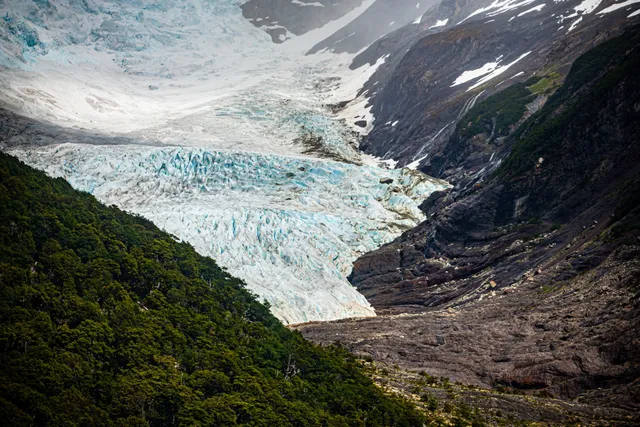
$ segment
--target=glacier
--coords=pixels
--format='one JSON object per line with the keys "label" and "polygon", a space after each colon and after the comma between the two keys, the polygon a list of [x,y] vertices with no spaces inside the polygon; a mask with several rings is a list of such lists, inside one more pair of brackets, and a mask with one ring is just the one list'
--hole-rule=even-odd
{"label": "glacier", "polygon": [[189,242],[202,254],[210,255],[235,275],[245,280],[253,291],[270,303],[273,311],[284,321],[290,323],[373,315],[368,302],[345,280],[356,257],[389,241],[422,219],[422,214],[415,204],[443,184],[422,174],[408,170],[388,170],[339,162],[248,153],[215,152],[199,148],[154,148],[130,146],[114,146],[108,151],[104,147],[64,144],[27,151],[22,150],[11,152],[26,162],[42,169],[52,176],[66,178],[75,188],[90,192],[107,204],[116,204],[145,217],[179,238]]}
{"label": "glacier", "polygon": [[[271,305],[272,312],[287,324],[376,314],[369,304],[346,279],[355,258],[382,245],[425,219],[418,205],[433,192],[448,185],[410,169],[390,169],[357,151],[359,133],[348,119],[366,118],[369,131],[375,122],[359,89],[380,63],[350,71],[351,55],[326,52],[304,56],[304,52],[358,16],[373,2],[367,1],[339,20],[278,45],[241,16],[241,0],[105,1],[44,1],[6,0],[0,3],[0,102],[5,108],[55,126],[74,128],[101,136],[99,144],[87,135],[84,141],[61,141],[45,146],[26,144],[2,148],[23,161],[96,196],[101,201],[143,216],[215,260]],[[104,144],[104,137],[126,137],[130,144]],[[347,102],[341,113],[333,114],[331,105]]]}

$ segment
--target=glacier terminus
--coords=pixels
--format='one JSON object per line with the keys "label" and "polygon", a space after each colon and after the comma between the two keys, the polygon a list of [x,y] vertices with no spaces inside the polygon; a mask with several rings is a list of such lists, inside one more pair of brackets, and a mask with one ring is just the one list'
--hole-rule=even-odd
{"label": "glacier terminus", "polygon": [[[448,185],[411,169],[389,169],[387,164],[358,151],[358,137],[376,125],[367,103],[367,93],[358,91],[381,62],[349,70],[354,54],[323,51],[307,56],[309,49],[364,13],[371,1],[355,2],[350,12],[299,35],[289,33],[286,42],[276,45],[265,31],[242,16],[241,0],[107,1],[44,1],[6,0],[0,4],[3,20],[0,43],[0,102],[48,127],[49,139],[35,144],[15,144],[2,149],[53,176],[66,178],[75,188],[91,193],[101,201],[146,217],[244,280],[250,289],[271,305],[271,309],[285,324],[376,315],[368,302],[347,280],[355,258],[392,240],[425,219],[418,206],[432,193]],[[365,127],[355,126],[345,118],[364,120]],[[334,113],[331,105],[347,105],[340,113]]]}

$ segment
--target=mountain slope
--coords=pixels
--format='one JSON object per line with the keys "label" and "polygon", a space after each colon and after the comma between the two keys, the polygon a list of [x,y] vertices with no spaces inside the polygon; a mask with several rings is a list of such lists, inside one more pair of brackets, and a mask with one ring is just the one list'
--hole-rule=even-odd
{"label": "mountain slope", "polygon": [[368,425],[420,426],[423,420],[407,403],[384,395],[360,371],[353,358],[339,348],[318,348],[285,328],[244,287],[243,283],[224,272],[210,259],[199,256],[189,244],[179,243],[144,219],[127,214],[114,207],[106,208],[90,195],[75,191],[62,179],[52,179],[5,154],[0,154],[0,411],[4,423],[12,425],[281,425],[285,426],[360,425],[365,418]]}
{"label": "mountain slope", "polygon": [[361,144],[361,149],[370,154],[398,161],[399,166],[423,167],[428,172],[430,159],[440,151],[455,128],[456,123],[474,104],[512,84],[555,73],[562,77],[566,76],[571,64],[578,56],[600,43],[618,35],[637,20],[637,2],[616,2],[612,0],[573,0],[560,2],[542,1],[445,1],[424,15],[420,24],[409,25],[378,40],[354,60],[354,67],[367,63],[372,64],[383,55],[386,62],[376,70],[362,90],[366,95],[376,124]]}
{"label": "mountain slope", "polygon": [[326,50],[337,53],[349,52],[356,53],[366,48],[372,43],[384,36],[397,30],[412,22],[417,22],[425,11],[437,3],[437,0],[399,0],[375,0],[362,14],[327,38],[315,45],[308,53],[313,54]]}
{"label": "mountain slope", "polygon": [[[640,310],[638,295],[640,220],[640,75],[640,27],[636,27],[578,57],[566,79],[538,112],[521,121],[518,117],[541,84],[539,79],[504,91],[477,105],[459,126],[447,149],[461,160],[448,166],[460,180],[450,192],[436,194],[422,206],[431,220],[404,234],[400,239],[356,261],[351,280],[380,312],[421,314],[392,316],[345,325],[312,325],[304,332],[318,341],[331,343],[338,328],[342,342],[351,341],[350,349],[416,370],[487,388],[506,388],[520,392],[573,400],[587,407],[574,409],[591,422],[602,409],[611,420],[633,424],[637,421],[640,360],[637,345]],[[516,111],[514,120],[495,116],[496,112]],[[475,169],[474,153],[487,159],[483,167]],[[492,146],[494,158],[482,152],[483,146]],[[512,408],[521,418],[529,416]],[[508,135],[494,140],[489,135]]]}
{"label": "mountain slope", "polygon": [[281,43],[293,36],[301,35],[318,28],[345,15],[362,4],[363,0],[322,0],[318,1],[262,0],[250,0],[241,5],[244,17],[257,27],[263,29],[270,35],[274,43]]}
{"label": "mountain slope", "polygon": [[[422,240],[415,255],[403,258],[407,267],[390,276],[392,283],[411,271],[418,277],[426,275],[409,267],[427,258],[442,256],[460,259],[460,266],[445,264],[440,273],[430,268],[429,286],[463,278],[478,283],[484,282],[484,278],[474,276],[485,266],[496,267],[496,262],[514,264],[514,259],[533,257],[538,264],[556,254],[586,227],[604,231],[633,211],[631,206],[625,208],[625,215],[619,214],[610,219],[629,197],[628,193],[636,181],[638,148],[638,83],[634,72],[639,56],[637,52],[638,27],[586,54],[577,61],[563,86],[550,98],[545,107],[526,121],[502,143],[492,165],[476,175],[473,181],[462,181],[445,197],[439,194],[424,207],[428,215],[434,215],[434,220],[407,233],[395,243],[379,250],[386,253],[397,244],[416,238]],[[505,254],[504,250],[519,239],[529,240],[534,235],[545,235],[545,241],[557,241],[551,250],[539,252],[513,248]],[[367,274],[364,259],[355,266],[352,280],[356,285],[365,286],[373,276]],[[506,274],[505,281],[514,282],[530,266],[525,265]],[[470,244],[485,248],[482,253],[469,249]],[[577,246],[564,255],[568,255],[582,246]],[[477,139],[475,134],[467,142]],[[517,225],[529,221],[525,227]]]}

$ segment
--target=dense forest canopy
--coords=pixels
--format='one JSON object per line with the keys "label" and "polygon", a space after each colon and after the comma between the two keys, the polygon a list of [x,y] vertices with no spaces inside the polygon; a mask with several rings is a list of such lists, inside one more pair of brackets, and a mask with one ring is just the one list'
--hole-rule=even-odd
{"label": "dense forest canopy", "polygon": [[424,419],[408,402],[383,394],[360,370],[358,362],[341,347],[320,348],[304,340],[299,333],[288,331],[240,282],[223,271],[211,259],[199,256],[189,244],[182,243],[144,219],[100,204],[93,196],[73,190],[63,179],[52,179],[5,154],[0,154],[0,418],[10,425],[141,425],[352,426],[421,426]]}

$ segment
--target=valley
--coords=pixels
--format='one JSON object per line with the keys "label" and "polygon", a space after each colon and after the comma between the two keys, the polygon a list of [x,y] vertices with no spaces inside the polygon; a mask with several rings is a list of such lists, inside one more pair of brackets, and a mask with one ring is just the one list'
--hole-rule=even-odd
{"label": "valley", "polygon": [[[122,335],[127,331],[107,314],[92,275],[96,265],[111,265],[105,283],[122,283],[133,304],[166,320],[185,337],[130,363],[144,370],[168,356],[191,379],[178,400],[206,425],[300,425],[302,418],[314,425],[406,425],[635,425],[640,422],[638,329],[640,316],[640,192],[639,1],[591,0],[316,0],[140,0],[0,0],[0,149],[50,178],[3,157],[3,198],[17,201],[6,209],[7,233],[36,236],[20,259],[7,250],[0,281],[11,304],[48,314],[48,306],[15,297],[5,276],[54,299],[49,281],[101,308],[92,315]],[[36,210],[27,215],[16,188],[25,188],[26,206],[39,206],[31,181],[42,183],[47,209],[55,209],[58,190],[72,201],[86,196],[110,223],[90,217],[107,249],[86,254],[80,240],[69,239]],[[197,379],[205,365],[194,364],[191,348],[201,351],[200,335],[215,341],[223,335],[215,354],[227,363],[210,369],[224,373],[213,392]],[[228,314],[216,315],[209,333],[188,329],[182,316],[199,316],[205,286],[226,289],[214,298]],[[49,239],[61,240],[64,250],[74,252],[74,289],[49,259]],[[150,393],[142,407],[141,425],[177,425],[174,409],[159,409]],[[153,234],[155,241],[112,233],[129,220]],[[70,230],[87,220],[82,208],[72,221],[67,211],[53,215]],[[17,338],[6,338],[7,363],[18,363]],[[106,355],[113,379],[129,374],[126,366]],[[184,261],[219,264],[213,279]],[[111,397],[96,403],[107,418],[118,419]],[[279,388],[264,402],[252,382]],[[51,314],[52,330],[78,322]],[[39,284],[7,268],[12,263],[38,277]],[[121,256],[120,238],[140,268]],[[21,322],[14,314],[3,317],[13,332]],[[258,403],[245,411],[230,396]],[[336,390],[316,370],[333,372]],[[286,415],[266,411],[293,402]],[[251,378],[250,384],[235,376],[232,364]],[[121,341],[104,339],[116,355]],[[226,321],[237,336],[220,334]],[[169,303],[159,303],[153,286]],[[369,397],[354,398],[356,387]],[[41,345],[58,348],[53,338]],[[15,408],[29,408],[26,397]],[[343,389],[350,399],[333,396]]]}

